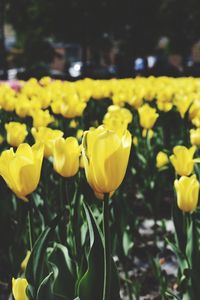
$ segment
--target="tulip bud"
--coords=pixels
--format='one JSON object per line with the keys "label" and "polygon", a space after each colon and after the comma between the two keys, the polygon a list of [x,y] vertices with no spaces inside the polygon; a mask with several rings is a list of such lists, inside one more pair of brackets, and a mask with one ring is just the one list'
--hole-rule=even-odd
{"label": "tulip bud", "polygon": [[78,171],[79,167],[80,147],[78,143],[76,138],[72,137],[68,137],[67,139],[61,138],[57,139],[54,144],[53,155],[54,162],[53,163],[55,171],[64,177],[71,177],[75,175]]}
{"label": "tulip bud", "polygon": [[199,183],[196,177],[196,175],[192,175],[191,177],[182,176],[179,180],[175,180],[174,184],[177,195],[177,202],[178,206],[182,211],[187,212],[191,212],[196,209],[198,203],[199,189]]}
{"label": "tulip bud", "polygon": [[156,167],[159,169],[166,165],[169,161],[167,154],[161,151],[157,154],[156,159]]}
{"label": "tulip bud", "polygon": [[25,270],[27,265],[31,254],[31,251],[27,251],[26,257],[24,259],[21,264],[21,268],[24,272]]}
{"label": "tulip bud", "polygon": [[115,191],[119,186],[124,178],[127,167],[131,146],[132,141],[130,133],[126,130],[122,136],[115,132],[107,129],[106,130],[104,126],[100,126],[96,129],[92,129],[84,133],[82,151],[84,164],[86,176],[88,182],[92,188],[96,193],[110,193]]}

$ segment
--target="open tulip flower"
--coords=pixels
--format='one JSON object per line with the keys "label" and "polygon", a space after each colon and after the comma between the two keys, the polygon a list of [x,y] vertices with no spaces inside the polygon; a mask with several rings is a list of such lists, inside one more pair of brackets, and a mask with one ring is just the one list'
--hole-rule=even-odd
{"label": "open tulip flower", "polygon": [[189,148],[189,149],[184,146],[176,146],[173,148],[173,152],[174,154],[170,156],[170,160],[175,169],[176,173],[181,176],[189,176],[193,171],[194,166],[195,162],[200,162],[200,158],[198,158],[194,159],[193,157],[196,150],[196,147],[192,146],[194,147]]}
{"label": "open tulip flower", "polygon": [[84,134],[83,143],[83,159],[86,175],[88,182],[94,191],[101,194],[114,192],[119,186],[124,178],[128,163],[132,140],[129,131],[126,130],[124,134],[120,137],[115,131],[107,130],[104,126],[100,126],[96,129],[92,129],[88,131]]}
{"label": "open tulip flower", "polygon": [[43,159],[44,147],[43,145],[37,143],[31,147],[30,145],[26,144],[21,144],[14,153],[13,148],[3,151],[0,157],[0,174],[3,178],[11,190],[20,198],[27,201],[27,195],[31,194],[37,187],[39,182],[42,164]]}

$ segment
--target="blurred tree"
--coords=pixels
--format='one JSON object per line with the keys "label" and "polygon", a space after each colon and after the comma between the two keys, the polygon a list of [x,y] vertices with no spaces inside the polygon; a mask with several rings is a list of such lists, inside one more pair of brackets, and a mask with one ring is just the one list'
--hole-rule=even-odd
{"label": "blurred tree", "polygon": [[7,18],[14,26],[17,32],[19,43],[24,46],[24,45],[41,41],[46,37],[50,37],[59,41],[79,42],[84,45],[88,43],[94,43],[102,37],[105,32],[116,39],[123,40],[126,50],[132,55],[141,55],[151,52],[154,48],[157,40],[161,35],[166,35],[182,47],[188,48],[191,42],[200,36],[200,0],[153,0],[149,1],[145,0],[136,1],[130,0],[65,0],[7,0]]}

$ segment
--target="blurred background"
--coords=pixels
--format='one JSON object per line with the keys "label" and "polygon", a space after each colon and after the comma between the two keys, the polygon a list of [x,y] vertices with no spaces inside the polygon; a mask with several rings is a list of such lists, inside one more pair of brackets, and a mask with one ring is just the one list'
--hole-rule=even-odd
{"label": "blurred background", "polygon": [[28,79],[33,76],[37,78],[48,75],[59,79],[74,80],[86,77],[101,79],[141,76],[159,76],[164,75],[176,77],[185,76],[200,77],[200,1],[196,0],[122,0],[56,0],[0,0],[0,80]]}

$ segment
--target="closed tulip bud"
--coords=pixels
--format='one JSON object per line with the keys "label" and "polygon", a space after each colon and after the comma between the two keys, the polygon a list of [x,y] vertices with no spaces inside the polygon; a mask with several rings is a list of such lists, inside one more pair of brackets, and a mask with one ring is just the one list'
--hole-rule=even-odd
{"label": "closed tulip bud", "polygon": [[159,116],[158,112],[157,114],[155,109],[151,107],[147,104],[145,104],[139,108],[138,111],[140,120],[140,124],[143,128],[147,129],[151,129],[154,125],[156,121]]}
{"label": "closed tulip bud", "polygon": [[190,148],[189,149],[184,146],[176,146],[173,148],[173,152],[174,154],[170,156],[170,160],[175,169],[176,173],[181,176],[189,176],[193,171],[195,161],[196,162],[200,162],[200,159],[193,159],[194,154],[196,149],[194,146]]}
{"label": "closed tulip bud", "polygon": [[156,159],[156,167],[159,169],[165,166],[169,161],[167,154],[161,151],[157,154]]}
{"label": "closed tulip bud", "polygon": [[31,254],[31,251],[27,251],[26,257],[24,259],[21,264],[21,268],[24,272],[25,270],[27,265]]}
{"label": "closed tulip bud", "polygon": [[182,176],[179,180],[175,180],[174,184],[177,195],[177,202],[178,206],[182,211],[187,212],[191,212],[195,210],[197,206],[198,202],[199,190],[199,183],[196,177],[196,175],[192,175],[191,177]]}
{"label": "closed tulip bud", "polygon": [[30,145],[26,144],[21,144],[14,153],[13,149],[3,151],[0,157],[0,174],[3,178],[11,190],[20,198],[27,201],[26,196],[32,193],[36,189],[39,182],[42,164],[43,159],[44,147],[40,144],[36,144],[31,147]]}
{"label": "closed tulip bud", "polygon": [[99,194],[108,193],[112,193],[118,188],[122,181],[125,175],[129,158],[132,140],[129,131],[126,130],[122,136],[117,133],[113,131],[107,130],[102,126],[100,126],[96,129],[92,129],[88,131],[84,134],[82,151],[85,170],[87,180],[90,185],[95,192]]}
{"label": "closed tulip bud", "polygon": [[54,159],[53,163],[55,171],[64,177],[71,177],[75,175],[78,171],[79,167],[80,147],[78,143],[76,138],[72,137],[65,138],[67,139],[61,138],[57,139],[54,144],[53,155],[53,159]]}
{"label": "closed tulip bud", "polygon": [[32,127],[31,132],[36,142],[42,143],[44,146],[44,154],[46,158],[51,157],[49,156],[53,155],[53,149],[55,141],[63,136],[63,132],[59,130],[54,130],[50,128],[45,127],[41,127],[37,129],[33,128]]}
{"label": "closed tulip bud", "polygon": [[137,146],[138,144],[138,139],[135,135],[135,137],[133,137],[133,142],[134,146]]}
{"label": "closed tulip bud", "polygon": [[14,279],[13,277],[12,282],[12,293],[14,297],[15,300],[28,300],[28,297],[26,295],[26,289],[28,285],[28,283],[26,279],[24,278],[20,278]]}
{"label": "closed tulip bud", "polygon": [[21,143],[23,143],[28,133],[25,124],[23,124],[16,122],[12,122],[5,124],[5,128],[7,132],[7,143],[12,146],[14,147],[18,147]]}
{"label": "closed tulip bud", "polygon": [[200,128],[196,128],[198,129],[191,129],[190,132],[190,140],[191,144],[196,146],[200,146]]}

